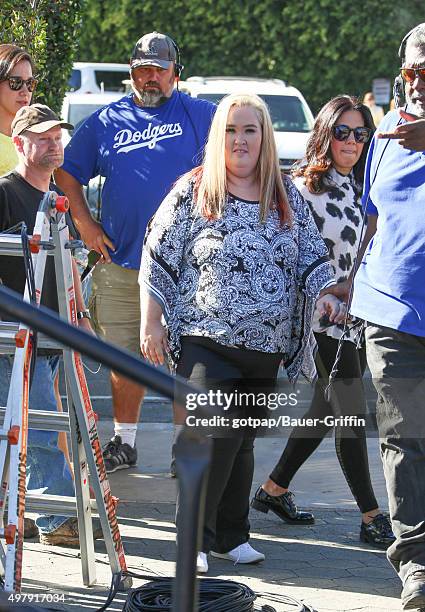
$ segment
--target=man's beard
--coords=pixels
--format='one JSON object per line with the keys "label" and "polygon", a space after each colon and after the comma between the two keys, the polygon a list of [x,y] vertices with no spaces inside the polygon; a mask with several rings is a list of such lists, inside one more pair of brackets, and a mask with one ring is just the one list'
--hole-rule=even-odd
{"label": "man's beard", "polygon": [[40,159],[38,164],[40,168],[43,168],[43,170],[48,170],[52,172],[58,168],[63,164],[64,158],[63,154],[53,155],[49,155],[44,156]]}
{"label": "man's beard", "polygon": [[149,107],[157,107],[164,103],[167,99],[161,90],[151,90],[149,91],[143,90],[138,92],[137,96],[142,106]]}
{"label": "man's beard", "polygon": [[424,119],[425,117],[425,97],[416,96],[414,95],[412,96],[406,95],[406,99],[408,103],[414,114],[418,116],[419,118]]}

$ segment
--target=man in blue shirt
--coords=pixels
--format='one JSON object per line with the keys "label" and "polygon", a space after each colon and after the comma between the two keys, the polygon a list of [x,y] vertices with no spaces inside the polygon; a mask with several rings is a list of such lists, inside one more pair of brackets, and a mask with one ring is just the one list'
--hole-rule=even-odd
{"label": "man in blue shirt", "polygon": [[[391,518],[396,540],[386,553],[403,582],[402,600],[403,610],[418,609],[425,612],[425,312],[425,141],[423,130],[425,115],[425,24],[421,24],[407,38],[406,51],[401,74],[405,82],[406,108],[402,111],[389,112],[380,125],[382,132],[373,142],[368,154],[364,201],[369,216],[376,231],[356,275],[351,313],[367,321],[366,334],[368,363],[378,395],[377,417],[381,441],[381,450],[388,493]],[[417,119],[412,124],[406,111]]]}
{"label": "man in blue shirt", "polygon": [[[200,163],[215,107],[212,103],[187,96],[173,87],[182,69],[178,47],[171,38],[157,32],[145,35],[137,42],[130,60],[131,94],[97,111],[77,130],[65,151],[65,161],[55,180],[68,196],[75,223],[86,245],[100,253],[103,259],[93,273],[93,299],[92,309],[98,329],[106,340],[139,354],[140,308],[138,277],[143,240],[147,223],[178,177]],[[104,451],[105,466],[108,472],[137,465],[135,440],[141,405],[145,389],[112,371],[111,380],[115,429],[115,435]],[[81,187],[98,174],[106,178],[102,193],[102,220],[99,224],[92,218]]]}

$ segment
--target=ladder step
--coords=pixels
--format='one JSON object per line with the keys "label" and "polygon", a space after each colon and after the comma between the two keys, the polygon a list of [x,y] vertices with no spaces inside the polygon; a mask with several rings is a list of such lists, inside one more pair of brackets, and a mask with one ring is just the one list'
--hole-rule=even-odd
{"label": "ladder step", "polygon": [[[25,498],[26,502],[25,509],[28,512],[68,516],[77,516],[75,497],[50,495],[42,494],[43,495],[35,494],[28,490]],[[97,517],[98,516],[96,500],[92,499],[91,498],[90,503],[92,514]]]}
{"label": "ladder step", "polygon": [[[25,498],[25,512],[41,514],[47,514],[69,516],[77,516],[76,505],[76,497],[41,494],[37,492],[27,491]],[[90,504],[92,515],[98,517],[97,505],[95,499],[90,499]],[[7,499],[5,506],[5,511],[8,506]]]}
{"label": "ladder step", "polygon": [[[0,255],[17,256],[22,256],[23,251],[22,246],[22,242],[20,234],[14,234],[0,233]],[[53,254],[52,250],[48,249],[46,254]],[[51,238],[49,241],[52,247],[54,248],[53,240],[52,242]],[[27,237],[30,239],[33,237],[29,236]]]}
{"label": "ladder step", "polygon": [[[19,322],[0,322],[0,354],[11,354],[15,352],[15,336],[19,328]],[[38,348],[49,349],[63,349],[64,346],[42,334],[38,334]]]}
{"label": "ladder step", "polygon": [[[69,417],[67,412],[59,412],[35,410],[28,410],[29,422],[29,428],[33,429],[49,431],[69,431]],[[5,407],[0,407],[0,422],[4,421],[6,409]],[[5,439],[3,436],[5,432],[3,428],[0,432],[0,439]],[[6,432],[6,439],[8,432]]]}

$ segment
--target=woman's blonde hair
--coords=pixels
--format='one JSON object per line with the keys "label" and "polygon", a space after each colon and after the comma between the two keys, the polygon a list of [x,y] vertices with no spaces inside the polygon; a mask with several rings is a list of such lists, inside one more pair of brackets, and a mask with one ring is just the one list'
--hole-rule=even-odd
{"label": "woman's blonde hair", "polygon": [[264,101],[258,96],[254,94],[230,94],[220,101],[210,128],[209,136],[205,149],[203,165],[195,169],[188,174],[195,178],[195,188],[194,193],[197,208],[201,215],[210,219],[222,216],[228,192],[225,159],[225,149],[226,127],[230,110],[234,107],[249,107],[253,108],[258,118],[262,131],[262,142],[256,171],[260,186],[260,221],[264,223],[271,208],[277,208],[282,223],[291,223],[291,211],[282,179],[271,119],[268,109]]}

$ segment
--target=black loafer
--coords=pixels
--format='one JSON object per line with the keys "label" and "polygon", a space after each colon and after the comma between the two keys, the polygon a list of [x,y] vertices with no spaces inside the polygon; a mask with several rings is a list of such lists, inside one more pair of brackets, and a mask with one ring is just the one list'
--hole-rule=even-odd
{"label": "black loafer", "polygon": [[419,570],[409,575],[405,580],[401,595],[401,598],[403,610],[416,610],[425,606],[425,570]]}
{"label": "black loafer", "polygon": [[270,510],[287,523],[292,524],[303,524],[305,525],[314,524],[314,515],[308,512],[299,511],[296,506],[293,500],[293,494],[289,491],[278,496],[271,496],[260,486],[257,490],[254,497],[251,502],[251,507],[261,512],[266,513]]}
{"label": "black loafer", "polygon": [[360,540],[378,548],[385,550],[395,541],[395,538],[389,518],[383,514],[378,514],[370,523],[366,524],[362,521],[360,533]]}

